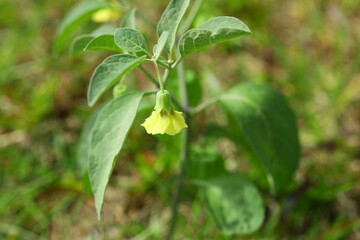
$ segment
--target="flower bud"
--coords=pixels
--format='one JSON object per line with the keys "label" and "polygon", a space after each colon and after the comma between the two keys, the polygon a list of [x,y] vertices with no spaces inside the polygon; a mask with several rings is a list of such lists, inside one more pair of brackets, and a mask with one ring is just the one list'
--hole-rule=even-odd
{"label": "flower bud", "polygon": [[116,85],[115,86],[113,89],[113,97],[116,98],[126,93],[127,89],[126,85],[120,84],[120,83]]}
{"label": "flower bud", "polygon": [[159,111],[160,112],[164,110],[166,113],[170,114],[173,110],[172,102],[171,98],[171,94],[166,90],[162,91],[161,90],[157,92],[156,96],[156,100],[155,111]]}

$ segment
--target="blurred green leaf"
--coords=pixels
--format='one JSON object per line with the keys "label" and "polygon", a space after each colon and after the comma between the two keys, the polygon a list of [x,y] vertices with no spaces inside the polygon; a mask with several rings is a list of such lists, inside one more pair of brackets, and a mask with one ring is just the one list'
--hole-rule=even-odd
{"label": "blurred green leaf", "polygon": [[201,102],[203,95],[203,89],[201,85],[199,77],[196,72],[195,72],[188,69],[186,71],[186,82],[189,99],[189,104],[191,107],[195,107],[196,106]]}
{"label": "blurred green leaf", "polygon": [[251,150],[256,157],[270,176],[270,184],[275,184],[276,189],[283,189],[291,180],[293,174],[297,167],[300,156],[300,147],[298,137],[298,132],[296,124],[296,120],[293,112],[288,105],[282,94],[270,87],[262,84],[247,83],[237,85],[222,95],[220,99],[227,110],[235,120],[235,124],[230,126],[231,131],[240,131]]}
{"label": "blurred green leaf", "polygon": [[86,50],[95,50],[114,51],[118,52],[122,51],[117,46],[114,41],[114,36],[115,28],[110,25],[103,25],[95,30],[90,34],[81,35],[75,38],[72,42],[70,49],[70,55],[75,56]]}
{"label": "blurred green leaf", "polygon": [[104,24],[97,28],[93,31],[92,30],[91,35],[95,37],[106,34],[111,34],[113,35],[116,29],[114,26],[108,24]]}
{"label": "blurred green leaf", "polygon": [[179,50],[182,56],[184,56],[190,53],[213,44],[219,43],[225,41],[247,34],[251,33],[249,29],[243,22],[238,19],[234,17],[223,16],[214,18],[207,21],[198,28],[188,30],[180,39],[178,45]]}
{"label": "blurred green leaf", "polygon": [[187,168],[187,177],[191,179],[199,179],[203,180],[212,178],[227,174],[227,172],[224,165],[224,161],[222,157],[219,153],[216,147],[205,147],[205,149],[203,145],[197,146],[192,148],[190,152],[189,162]]}
{"label": "blurred green leaf", "polygon": [[257,189],[248,181],[239,175],[228,175],[212,179],[207,181],[202,190],[201,195],[210,214],[220,229],[225,235],[242,234],[247,234],[256,231],[261,225],[264,219],[264,206],[260,195]]}
{"label": "blurred green leaf", "polygon": [[108,8],[111,6],[104,1],[85,1],[79,3],[72,8],[64,18],[59,27],[57,31],[54,48],[55,53],[59,53],[62,49],[67,39],[77,28],[79,26],[85,21],[89,19],[93,13],[101,9]]}
{"label": "blurred green leaf", "polygon": [[140,58],[132,55],[119,54],[117,55],[113,55],[105,59],[104,62],[99,65],[95,70],[90,80],[88,92],[88,104],[91,106],[96,102],[99,97],[119,79],[125,74],[140,64],[145,60],[145,56]]}
{"label": "blurred green leaf", "polygon": [[114,39],[114,35],[111,35],[107,34],[105,35],[101,35],[92,39],[86,46],[84,49],[85,50],[99,50],[110,51],[121,52],[121,49],[115,44]]}
{"label": "blurred green leaf", "polygon": [[95,38],[91,35],[87,34],[86,35],[82,35],[75,38],[72,42],[70,48],[70,54],[71,56],[75,56],[83,52],[85,48],[92,39],[94,39]]}
{"label": "blurred green leaf", "polygon": [[115,162],[115,158],[121,149],[124,141],[137,113],[137,109],[144,93],[137,92],[133,92],[114,99],[109,102],[103,107],[98,116],[93,129],[90,146],[90,153],[88,165],[91,184],[95,199],[95,204],[99,220],[101,216],[101,209],[105,190]]}
{"label": "blurred green leaf", "polygon": [[135,8],[131,10],[123,17],[121,25],[121,27],[126,28],[130,28],[135,29],[136,27],[136,17],[135,19],[136,8]]}
{"label": "blurred green leaf", "polygon": [[128,28],[120,28],[115,31],[114,39],[117,46],[124,51],[129,52],[142,52],[148,54],[146,55],[150,55],[148,48],[147,43],[143,35],[138,31],[134,29]]}
{"label": "blurred green leaf", "polygon": [[[203,96],[203,90],[200,82],[199,76],[195,72],[190,69],[186,69],[185,77],[189,100],[189,104],[192,108],[193,107],[197,106],[200,102]],[[179,87],[179,83],[177,73],[173,71],[169,74],[168,81],[166,81],[166,87],[171,93],[173,97],[177,99],[181,99],[181,96]]]}
{"label": "blurred green leaf", "polygon": [[165,49],[169,54],[171,50],[175,43],[177,31],[181,21],[189,5],[190,0],[172,0],[167,7],[160,19],[157,26],[157,33],[159,38],[166,30],[169,34],[169,38],[166,40]]}

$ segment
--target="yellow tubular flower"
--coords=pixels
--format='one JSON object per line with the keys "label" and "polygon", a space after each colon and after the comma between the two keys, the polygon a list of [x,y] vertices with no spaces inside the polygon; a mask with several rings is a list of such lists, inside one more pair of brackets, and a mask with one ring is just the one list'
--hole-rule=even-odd
{"label": "yellow tubular flower", "polygon": [[142,125],[146,130],[148,134],[163,134],[174,135],[178,133],[183,129],[188,127],[183,116],[181,112],[175,111],[172,106],[170,94],[166,91],[163,92],[159,91],[157,95],[155,108],[150,117],[148,117]]}

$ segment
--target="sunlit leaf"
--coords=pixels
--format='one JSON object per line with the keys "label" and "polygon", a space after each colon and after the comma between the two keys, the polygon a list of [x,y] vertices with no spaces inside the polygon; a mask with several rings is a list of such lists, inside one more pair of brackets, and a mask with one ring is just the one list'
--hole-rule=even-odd
{"label": "sunlit leaf", "polygon": [[95,112],[92,113],[86,122],[81,132],[79,143],[77,151],[77,162],[78,168],[80,173],[83,174],[88,171],[88,162],[90,150],[91,138],[96,121],[99,114],[102,108],[98,108]]}
{"label": "sunlit leaf", "polygon": [[169,4],[164,12],[161,17],[159,22],[157,26],[157,33],[159,37],[163,34],[164,31],[166,31],[170,34],[166,42],[165,47],[166,51],[170,53],[171,50],[175,43],[177,31],[179,27],[181,21],[189,5],[190,0],[172,0]]}
{"label": "sunlit leaf", "polygon": [[90,80],[88,92],[88,103],[91,107],[103,93],[112,86],[125,74],[140,64],[145,60],[145,56],[140,58],[132,55],[122,54],[113,55],[105,59],[95,70]]}
{"label": "sunlit leaf", "polygon": [[114,99],[107,103],[98,114],[95,124],[93,128],[90,146],[90,152],[88,162],[89,175],[92,188],[95,199],[95,204],[99,220],[101,216],[101,211],[105,190],[115,162],[115,158],[121,149],[124,141],[136,115],[137,109],[142,98],[143,94],[139,92],[133,92]]}
{"label": "sunlit leaf", "polygon": [[229,40],[246,34],[250,34],[250,30],[243,22],[236,18],[232,17],[225,16],[223,17],[217,17],[209,20],[203,24],[198,28],[188,30],[180,39],[178,45],[179,50],[182,56],[184,56],[190,53],[198,50],[208,46],[214,44]]}
{"label": "sunlit leaf", "polygon": [[134,29],[128,28],[120,28],[115,31],[115,37],[114,35],[115,42],[118,47],[124,51],[129,52],[142,52],[147,54],[150,55],[148,48],[147,43],[143,35],[138,31]]}

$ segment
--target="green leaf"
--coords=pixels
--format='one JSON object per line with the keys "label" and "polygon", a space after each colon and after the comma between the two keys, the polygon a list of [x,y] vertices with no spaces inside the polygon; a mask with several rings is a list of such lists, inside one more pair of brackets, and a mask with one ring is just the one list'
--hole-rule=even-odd
{"label": "green leaf", "polygon": [[197,106],[201,102],[203,95],[203,90],[201,82],[199,75],[195,72],[188,69],[186,71],[186,84],[188,93],[189,103],[190,106],[193,107]]}
{"label": "green leaf", "polygon": [[88,103],[91,107],[103,93],[113,85],[114,85],[117,80],[140,64],[145,61],[145,56],[140,58],[132,55],[119,54],[117,55],[113,55],[105,59],[95,70],[90,80],[88,92]]}
{"label": "green leaf", "polygon": [[115,44],[114,39],[114,35],[108,34],[104,35],[101,35],[92,39],[86,46],[84,49],[85,50],[93,50],[97,51],[98,50],[110,51],[121,52],[121,49]]}
{"label": "green leaf", "polygon": [[135,19],[136,8],[135,8],[131,10],[123,17],[121,25],[121,27],[126,28],[130,28],[135,29],[136,27],[136,17]]}
{"label": "green leaf", "polygon": [[225,168],[224,161],[222,157],[217,148],[212,146],[208,146],[201,144],[191,148],[190,153],[186,174],[189,179],[197,179],[204,180],[228,174]]}
{"label": "green leaf", "polygon": [[64,18],[59,27],[57,31],[56,36],[54,48],[55,53],[59,53],[62,49],[66,41],[70,35],[74,33],[74,32],[82,23],[91,18],[92,14],[100,9],[109,8],[110,6],[109,4],[103,1],[85,1],[81,2],[74,6]]}
{"label": "green leaf", "polygon": [[246,142],[249,146],[253,154],[260,162],[270,177],[270,184],[274,183],[277,189],[282,189],[291,181],[293,174],[297,168],[300,155],[300,148],[295,116],[282,94],[270,87],[262,84],[247,83],[237,85],[222,95],[220,100],[224,105],[228,112],[230,117],[234,118],[234,124],[231,125],[231,131],[235,132],[239,131],[242,136],[238,135],[239,139],[243,136]]}
{"label": "green leaf", "polygon": [[95,37],[106,34],[111,34],[113,35],[116,29],[114,26],[106,24],[102,25],[96,29],[90,34]]}
{"label": "green leaf", "polygon": [[70,48],[70,54],[71,56],[75,56],[83,52],[86,47],[90,41],[94,39],[95,38],[91,35],[87,35],[82,35],[77,37],[73,40],[71,45]]}
{"label": "green leaf", "polygon": [[225,235],[240,234],[248,234],[257,230],[261,225],[264,219],[264,208],[261,197],[257,189],[248,181],[239,175],[226,175],[206,181],[205,187],[202,189],[201,195],[210,214],[220,229]]}
{"label": "green leaf", "polygon": [[91,138],[95,124],[102,107],[96,109],[96,111],[92,113],[86,122],[81,132],[77,152],[77,162],[78,168],[80,173],[83,174],[88,171],[88,162],[90,150]]}
{"label": "green leaf", "polygon": [[165,31],[169,32],[169,36],[166,42],[165,47],[166,50],[169,54],[175,43],[176,37],[176,36],[180,23],[189,5],[190,0],[172,0],[169,4],[166,9],[162,15],[160,20],[157,26],[157,33],[159,37],[163,34],[164,30]]}
{"label": "green leaf", "polygon": [[129,52],[143,52],[147,54],[147,55],[151,55],[150,54],[148,50],[147,43],[144,37],[141,33],[134,29],[128,28],[120,28],[115,31],[115,37],[114,35],[115,42],[118,47],[124,51]]}
{"label": "green leaf", "polygon": [[166,31],[164,31],[161,35],[159,39],[157,44],[154,47],[153,51],[155,59],[158,59],[160,56],[163,50],[169,35],[170,34]]}
{"label": "green leaf", "polygon": [[71,56],[75,56],[81,53],[86,50],[97,50],[114,51],[119,52],[122,50],[118,48],[114,42],[114,35],[115,29],[113,26],[109,25],[103,25],[95,30],[90,34],[81,35],[73,40],[71,45],[70,52]]}
{"label": "green leaf", "polygon": [[137,92],[133,92],[114,99],[107,103],[100,112],[97,118],[93,131],[90,147],[90,153],[88,165],[90,181],[95,199],[95,204],[99,220],[101,216],[101,211],[105,190],[113,168],[115,164],[115,158],[121,149],[124,141],[137,113],[137,109],[144,93]]}
{"label": "green leaf", "polygon": [[180,39],[178,45],[179,50],[182,56],[184,56],[190,53],[198,50],[213,44],[219,43],[228,40],[247,34],[251,33],[248,27],[241,21],[234,17],[230,17],[225,16],[221,17],[217,17],[209,20],[203,24],[198,28],[188,30]]}

